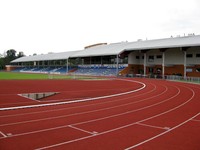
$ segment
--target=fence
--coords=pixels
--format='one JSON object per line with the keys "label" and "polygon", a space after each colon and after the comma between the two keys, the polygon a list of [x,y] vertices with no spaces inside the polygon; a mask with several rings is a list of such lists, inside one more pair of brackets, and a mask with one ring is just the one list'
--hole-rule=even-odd
{"label": "fence", "polygon": [[[173,75],[166,75],[164,79],[169,80],[179,81],[186,82],[200,83],[200,77],[188,77],[184,78],[183,76]],[[125,77],[129,77],[144,78],[151,78],[158,79],[162,79],[164,78],[160,75],[145,75],[145,76],[142,74],[129,74]]]}
{"label": "fence", "polygon": [[181,76],[169,75],[165,77],[167,78],[165,79],[169,80],[173,80],[187,82],[200,83],[200,77],[187,77],[185,78]]}

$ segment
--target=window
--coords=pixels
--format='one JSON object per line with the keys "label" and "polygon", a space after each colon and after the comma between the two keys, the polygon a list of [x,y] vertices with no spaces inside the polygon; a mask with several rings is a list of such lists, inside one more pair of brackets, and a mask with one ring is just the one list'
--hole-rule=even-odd
{"label": "window", "polygon": [[200,54],[196,54],[196,57],[200,57]]}
{"label": "window", "polygon": [[157,55],[156,58],[158,59],[162,59],[162,55]]}
{"label": "window", "polygon": [[196,72],[200,72],[200,68],[196,68]]}
{"label": "window", "polygon": [[186,72],[192,72],[194,70],[192,68],[188,68],[187,67]]}
{"label": "window", "polygon": [[186,57],[188,58],[192,58],[193,56],[193,54],[187,54]]}
{"label": "window", "polygon": [[149,62],[154,62],[154,56],[152,56],[150,55],[148,59]]}
{"label": "window", "polygon": [[136,56],[136,59],[140,59],[140,57],[138,56]]}

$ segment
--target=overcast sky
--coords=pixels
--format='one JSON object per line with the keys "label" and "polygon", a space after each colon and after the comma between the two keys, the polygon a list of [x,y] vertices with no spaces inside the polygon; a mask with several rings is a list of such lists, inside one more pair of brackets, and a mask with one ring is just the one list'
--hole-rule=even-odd
{"label": "overcast sky", "polygon": [[109,43],[125,41],[135,41],[138,39],[151,40],[149,39],[167,38],[172,35],[174,36],[187,34],[191,33],[200,34],[200,0],[0,0],[0,54],[2,54],[9,49],[15,49],[17,52],[22,51],[27,55],[38,54],[45,54],[49,52],[58,52],[78,50],[82,50],[85,46],[101,42],[105,42]]}

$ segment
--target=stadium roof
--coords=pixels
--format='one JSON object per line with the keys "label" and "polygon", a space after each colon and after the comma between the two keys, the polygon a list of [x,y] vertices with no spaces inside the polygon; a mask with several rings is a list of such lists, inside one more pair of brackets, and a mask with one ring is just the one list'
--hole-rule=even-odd
{"label": "stadium roof", "polygon": [[22,57],[14,60],[10,63],[21,62],[36,61],[52,60],[58,60],[67,59],[72,55],[77,52],[79,51],[67,51],[69,52],[54,53],[40,55],[28,56]]}
{"label": "stadium roof", "polygon": [[145,50],[156,49],[169,48],[188,47],[196,46],[200,46],[200,35],[196,35],[198,36],[188,36],[172,38],[161,39],[153,40],[142,40],[134,42],[125,42],[108,44],[108,45],[105,44],[92,47],[79,51],[64,52],[60,53],[56,53],[40,55],[31,56],[19,58],[13,61],[12,62],[12,63],[19,62],[37,61],[50,60],[58,60],[71,58],[82,57],[102,56],[117,55],[123,52],[124,51]]}
{"label": "stadium roof", "polygon": [[123,42],[119,43],[113,43],[106,45],[105,44],[96,46],[95,47],[91,47],[78,52],[71,56],[72,57],[81,57],[96,56],[102,56],[115,55],[119,54],[122,50],[124,50],[128,42]]}
{"label": "stadium roof", "polygon": [[126,51],[139,50],[159,49],[166,48],[172,48],[185,47],[200,46],[200,35],[196,36],[188,36],[172,38],[161,39],[153,40],[147,40],[143,41],[131,42],[127,45],[125,49]]}

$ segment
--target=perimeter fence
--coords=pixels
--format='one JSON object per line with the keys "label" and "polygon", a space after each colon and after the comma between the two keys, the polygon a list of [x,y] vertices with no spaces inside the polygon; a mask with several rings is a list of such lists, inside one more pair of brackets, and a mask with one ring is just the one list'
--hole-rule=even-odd
{"label": "perimeter fence", "polygon": [[173,75],[165,75],[164,78],[162,76],[158,75],[150,75],[134,74],[130,74],[125,77],[142,78],[147,78],[162,79],[169,80],[186,82],[199,83],[200,85],[200,77],[188,77],[184,78],[183,76]]}

